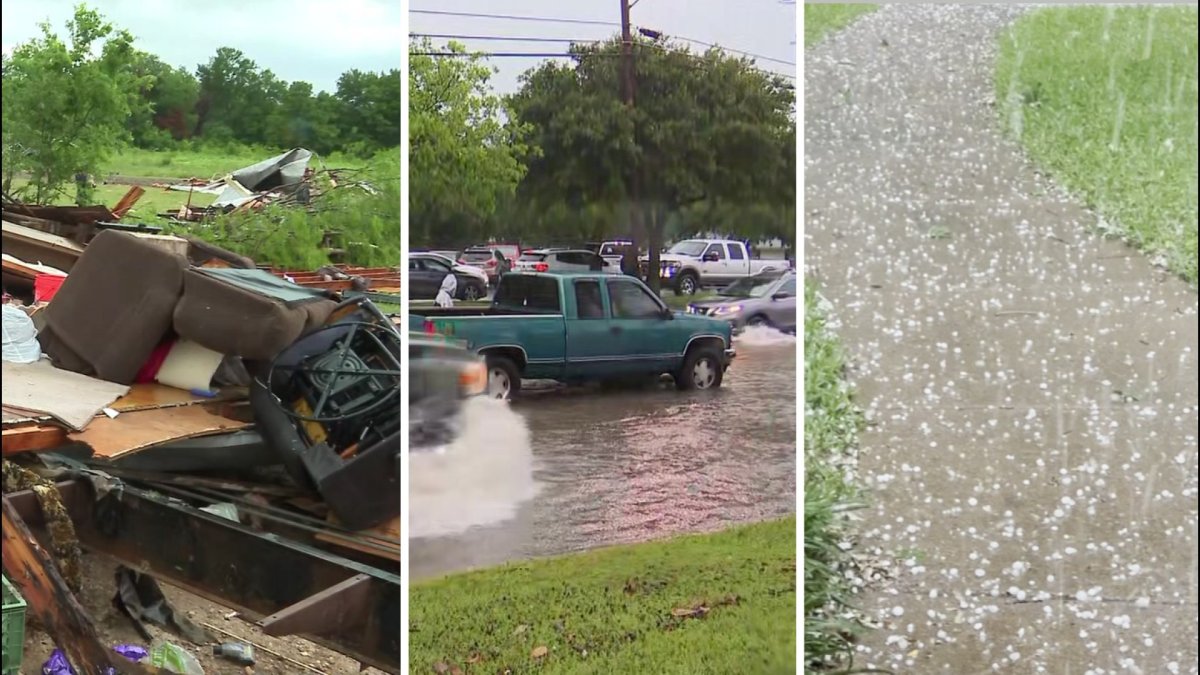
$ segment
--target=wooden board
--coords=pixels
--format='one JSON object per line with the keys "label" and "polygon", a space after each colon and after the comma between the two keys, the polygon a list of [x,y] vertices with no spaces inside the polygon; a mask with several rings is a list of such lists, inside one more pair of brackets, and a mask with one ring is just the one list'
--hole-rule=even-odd
{"label": "wooden board", "polygon": [[[397,517],[391,521],[370,529],[357,533],[374,537],[371,543],[383,547],[383,551],[373,546],[365,546],[360,542],[352,540],[331,532],[320,531],[314,536],[319,541],[362,552],[374,556],[393,560],[399,562],[401,554],[401,519]],[[331,522],[335,522],[331,516]]]}
{"label": "wooden board", "polygon": [[203,406],[190,405],[170,408],[159,408],[123,413],[115,418],[100,417],[94,420],[85,431],[67,434],[71,440],[89,445],[97,458],[115,459],[142,450],[174,441],[240,430],[249,427],[250,423],[237,421],[211,413]]}

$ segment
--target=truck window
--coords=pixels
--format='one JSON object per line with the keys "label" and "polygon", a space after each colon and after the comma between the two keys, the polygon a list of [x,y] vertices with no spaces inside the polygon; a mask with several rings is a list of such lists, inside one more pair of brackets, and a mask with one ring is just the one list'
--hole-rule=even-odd
{"label": "truck window", "polygon": [[599,283],[594,280],[576,280],[574,285],[577,309],[579,319],[601,319],[605,318]]}
{"label": "truck window", "polygon": [[730,260],[741,260],[745,259],[743,248],[740,244],[732,243],[728,245]]}
{"label": "truck window", "polygon": [[662,307],[656,299],[640,285],[631,281],[613,280],[608,282],[608,289],[614,318],[634,319],[651,318],[659,316],[662,311]]}
{"label": "truck window", "polygon": [[498,287],[494,302],[495,306],[499,307],[554,314],[561,311],[558,283],[557,279],[551,277],[514,274],[505,276]]}
{"label": "truck window", "polygon": [[724,260],[726,257],[723,244],[711,244],[704,253],[704,257],[715,255],[718,260]]}
{"label": "truck window", "polygon": [[787,297],[794,297],[796,294],[796,279],[792,278],[784,282],[775,293],[782,293],[787,295]]}

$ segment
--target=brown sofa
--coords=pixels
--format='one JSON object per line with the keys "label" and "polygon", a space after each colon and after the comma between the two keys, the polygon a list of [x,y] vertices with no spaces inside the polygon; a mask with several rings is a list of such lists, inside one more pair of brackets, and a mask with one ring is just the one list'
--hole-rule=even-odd
{"label": "brown sofa", "polygon": [[46,322],[38,337],[43,350],[58,367],[124,384],[131,383],[155,347],[171,333],[224,354],[255,360],[268,360],[305,333],[323,324],[336,304],[331,299],[316,297],[285,301],[189,267],[185,257],[165,251],[127,233],[108,230],[96,235],[45,311]]}

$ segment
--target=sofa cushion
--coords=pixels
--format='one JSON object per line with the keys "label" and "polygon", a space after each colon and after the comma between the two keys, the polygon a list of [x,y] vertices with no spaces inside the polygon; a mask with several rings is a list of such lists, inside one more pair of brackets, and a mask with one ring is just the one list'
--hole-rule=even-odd
{"label": "sofa cushion", "polygon": [[45,311],[45,324],[39,335],[43,350],[58,367],[121,384],[131,384],[140,368],[171,328],[174,310],[182,291],[187,259],[126,233],[105,229],[92,240]]}
{"label": "sofa cushion", "polygon": [[185,272],[182,297],[175,309],[173,325],[177,334],[215,351],[252,360],[269,360],[311,328],[309,324],[322,314],[327,317],[335,303],[328,299],[316,297],[292,303],[287,303],[212,274],[213,270],[193,269]]}

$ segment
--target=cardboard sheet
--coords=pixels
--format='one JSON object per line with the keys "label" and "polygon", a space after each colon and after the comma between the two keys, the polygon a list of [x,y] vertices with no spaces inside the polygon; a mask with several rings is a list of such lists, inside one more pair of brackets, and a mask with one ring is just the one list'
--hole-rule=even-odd
{"label": "cardboard sheet", "polygon": [[128,391],[127,386],[110,382],[55,368],[47,361],[43,360],[35,363],[23,364],[4,362],[0,380],[2,384],[2,399],[4,407],[48,415],[74,430],[83,430],[98,413]]}

